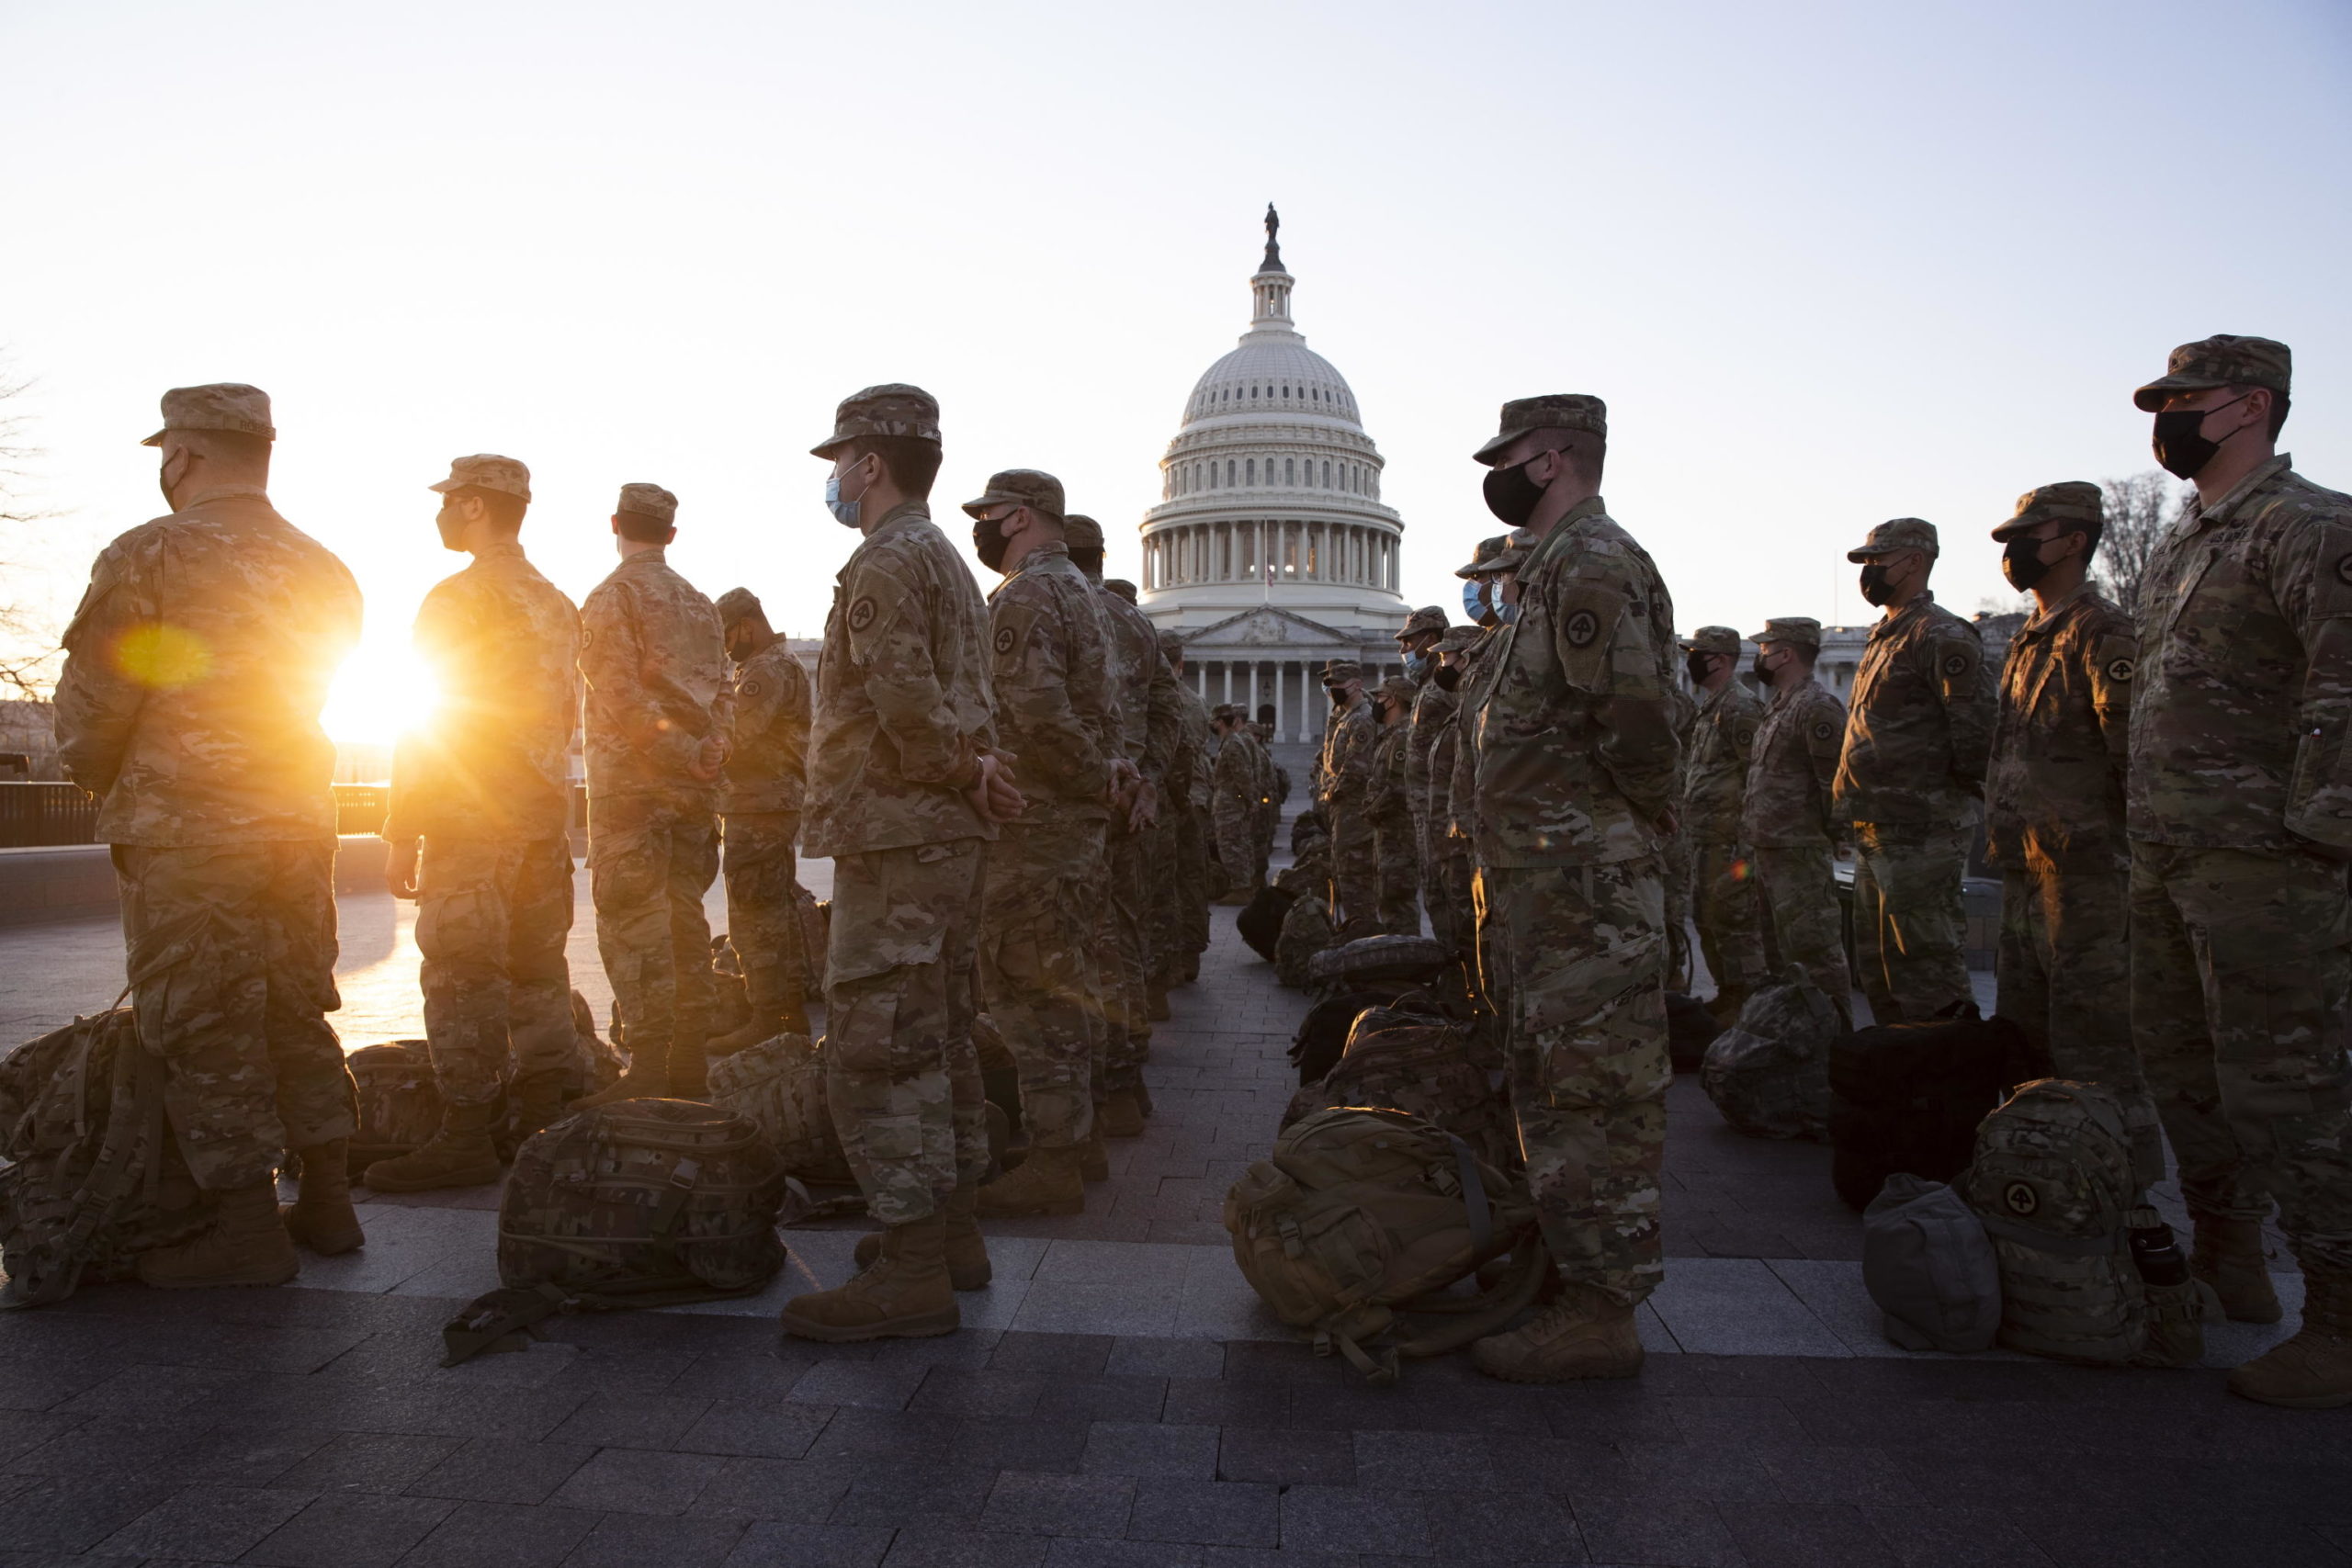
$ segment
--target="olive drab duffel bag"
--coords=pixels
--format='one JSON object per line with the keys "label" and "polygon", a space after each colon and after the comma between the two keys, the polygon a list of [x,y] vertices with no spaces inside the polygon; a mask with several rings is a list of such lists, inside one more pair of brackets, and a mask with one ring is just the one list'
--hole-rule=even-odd
{"label": "olive drab duffel bag", "polygon": [[776,1228],[787,1180],[782,1158],[747,1118],[717,1106],[676,1100],[639,1099],[578,1111],[535,1134],[518,1151],[500,1209],[498,1258],[503,1288],[471,1302],[443,1331],[448,1366],[496,1347],[520,1348],[519,1332],[554,1313],[681,1304],[757,1293],[782,1269],[787,1252]]}
{"label": "olive drab duffel bag", "polygon": [[1363,1007],[1352,1021],[1340,1059],[1318,1083],[1303,1087],[1293,1097],[1283,1122],[1285,1127],[1327,1106],[1366,1107],[1401,1111],[1427,1120],[1464,1141],[1483,1161],[1506,1171],[1516,1163],[1516,1139],[1503,1099],[1472,1060],[1470,1027],[1408,1000],[1401,1005]]}
{"label": "olive drab duffel bag", "polygon": [[2083,1363],[2177,1367],[2202,1357],[2202,1323],[2219,1308],[2187,1273],[2165,1231],[2163,1245],[2176,1267],[2145,1279],[2133,1253],[2132,1231],[2164,1229],[2135,1184],[2132,1138],[2120,1100],[2102,1086],[2048,1077],[2023,1085],[1980,1123],[1973,1162],[1957,1185],[1992,1240],[2003,1302],[1998,1343],[2008,1348]]}
{"label": "olive drab duffel bag", "polygon": [[[1338,1352],[1378,1385],[1396,1381],[1398,1359],[1436,1356],[1498,1330],[1537,1299],[1550,1265],[1537,1233],[1534,1208],[1521,1186],[1441,1127],[1403,1111],[1331,1107],[1313,1113],[1282,1132],[1269,1158],[1252,1164],[1228,1192],[1223,1216],[1239,1269],[1260,1297],[1286,1323],[1307,1332],[1319,1356]],[[1400,1342],[1382,1342],[1406,1313],[1444,1313],[1453,1323]],[[1483,1295],[1459,1295],[1448,1289],[1508,1253],[1512,1262],[1499,1281]]]}
{"label": "olive drab duffel bag", "polygon": [[1729,1125],[1747,1136],[1823,1141],[1828,1136],[1831,1100],[1827,1072],[1829,1046],[1844,1026],[1832,1001],[1816,987],[1800,982],[1763,987],[1747,999],[1736,1023],[1708,1047],[1700,1068],[1702,1088]]}

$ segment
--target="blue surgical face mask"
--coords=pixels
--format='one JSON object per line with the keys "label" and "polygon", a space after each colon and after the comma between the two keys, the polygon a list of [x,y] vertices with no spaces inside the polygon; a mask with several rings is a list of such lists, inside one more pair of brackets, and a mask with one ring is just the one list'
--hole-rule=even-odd
{"label": "blue surgical face mask", "polygon": [[1402,661],[1409,678],[1418,683],[1427,680],[1431,662],[1429,655],[1421,652],[1411,652],[1403,656]]}
{"label": "blue surgical face mask", "polygon": [[1465,583],[1461,593],[1466,617],[1475,625],[1483,624],[1489,614],[1487,597],[1487,583],[1475,580]]}
{"label": "blue surgical face mask", "polygon": [[1497,604],[1494,612],[1504,625],[1515,624],[1520,619],[1520,605],[1507,602]]}
{"label": "blue surgical face mask", "polygon": [[862,499],[843,499],[841,493],[841,477],[837,474],[828,477],[825,496],[826,504],[837,522],[847,527],[857,528],[862,527]]}

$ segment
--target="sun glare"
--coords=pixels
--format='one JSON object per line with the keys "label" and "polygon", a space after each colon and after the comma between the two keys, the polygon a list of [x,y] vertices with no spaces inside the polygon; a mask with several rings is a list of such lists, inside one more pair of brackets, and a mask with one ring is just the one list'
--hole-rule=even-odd
{"label": "sun glare", "polygon": [[339,743],[389,745],[430,716],[438,695],[431,673],[409,648],[379,649],[361,646],[341,668],[332,685],[321,720],[330,738]]}

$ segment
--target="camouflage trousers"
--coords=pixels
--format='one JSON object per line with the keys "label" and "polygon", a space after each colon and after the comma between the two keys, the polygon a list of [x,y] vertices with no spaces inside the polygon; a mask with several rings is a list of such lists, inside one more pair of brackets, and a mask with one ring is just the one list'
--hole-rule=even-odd
{"label": "camouflage trousers", "polygon": [[729,937],[741,964],[754,1021],[766,1023],[805,1002],[805,991],[795,845],[799,825],[798,813],[733,813],[723,818],[723,864]]}
{"label": "camouflage trousers", "polygon": [[1114,820],[1106,830],[1104,875],[1099,882],[1096,953],[1097,997],[1103,1025],[1095,1089],[1102,1095],[1132,1089],[1138,1084],[1151,1033],[1146,980],[1150,962],[1148,836]]}
{"label": "camouflage trousers", "polygon": [[598,948],[633,1060],[641,1051],[666,1052],[673,1040],[707,1036],[718,1004],[710,969],[710,936],[703,901],[718,873],[717,818],[707,810],[671,804],[647,795],[590,802],[590,870]]}
{"label": "camouflage trousers", "polygon": [[1393,934],[1419,935],[1421,929],[1419,839],[1409,814],[1398,811],[1375,815],[1373,820],[1374,855],[1377,884],[1377,917],[1381,931]]}
{"label": "camouflage trousers", "polygon": [[1103,821],[1046,818],[1033,805],[1028,820],[1006,824],[989,852],[979,922],[978,956],[980,997],[1017,1067],[1023,1121],[1040,1147],[1067,1147],[1086,1140],[1091,1129],[1093,1062],[1100,1028],[1091,986],[1090,910],[1103,854]]}
{"label": "camouflage trousers", "polygon": [[571,1010],[567,943],[574,913],[573,863],[567,837],[532,841],[427,838],[419,862],[414,939],[420,954],[424,1025],[435,1075],[444,1100],[451,1104],[487,1105],[508,1078],[568,1072],[577,1061],[578,1038]]}
{"label": "camouflage trousers", "polygon": [[1488,995],[1500,1004],[1508,1077],[1530,1185],[1544,1236],[1563,1277],[1627,1306],[1644,1301],[1664,1276],[1660,1224],[1667,1089],[1671,1078],[1661,974],[1664,942],[1662,866],[1657,856],[1566,868],[1479,868],[1476,887],[1481,951],[1493,953],[1502,972],[1487,982]]}
{"label": "camouflage trousers", "polygon": [[1372,934],[1379,930],[1381,887],[1375,831],[1370,814],[1359,804],[1348,805],[1333,802],[1324,807],[1329,829],[1332,892],[1330,919],[1335,931],[1344,930],[1351,921],[1360,924],[1353,935]]}
{"label": "camouflage trousers", "polygon": [[1691,883],[1693,872],[1693,851],[1687,836],[1678,831],[1667,839],[1663,854],[1666,943],[1664,951],[1664,983],[1668,990],[1687,993],[1693,987],[1690,928],[1692,911]]}
{"label": "camouflage trousers", "polygon": [[1206,829],[1205,814],[1202,809],[1187,805],[1176,823],[1176,943],[1185,960],[1184,968],[1188,976],[1196,965],[1197,955],[1207,948],[1210,934]]}
{"label": "camouflage trousers", "polygon": [[1772,938],[1782,969],[1793,967],[1835,1003],[1842,1019],[1850,1019],[1852,988],[1845,953],[1842,919],[1835,875],[1833,852],[1826,845],[1816,848],[1758,848],[1753,852],[1759,886]]}
{"label": "camouflage trousers", "polygon": [[1965,919],[1961,885],[1966,863],[1968,834],[1962,827],[1888,826],[1858,822],[1853,826],[1858,864],[1853,886],[1858,980],[1878,1023],[1923,1021],[1973,997],[1965,962]]}
{"label": "camouflage trousers", "polygon": [[947,1192],[979,1182],[989,1165],[984,1092],[972,1033],[977,962],[976,929],[983,897],[986,843],[968,840],[836,856],[828,951],[826,1076],[828,1107],[873,1219],[888,1226],[927,1219]]}
{"label": "camouflage trousers", "polygon": [[2058,865],[2039,855],[2004,873],[2002,919],[1996,954],[1997,1005],[2001,1015],[2015,1021],[2037,1047],[2047,1053],[2056,1077],[2103,1085],[2118,1095],[2132,1132],[2136,1179],[2145,1187],[2165,1177],[2163,1142],[2154,1104],[2148,1093],[2132,1032],[2128,856],[2120,850],[2108,856],[2081,855]]}
{"label": "camouflage trousers", "polygon": [[197,1184],[215,1192],[268,1180],[284,1151],[349,1137],[356,1129],[356,1095],[337,1036],[324,1016],[341,1006],[333,976],[337,948],[333,878],[334,840],[209,846],[114,846],[132,1006],[143,1047],[166,1062],[165,1114]]}
{"label": "camouflage trousers", "polygon": [[1697,843],[1691,847],[1690,900],[1700,947],[1709,973],[1718,987],[1748,992],[1766,983],[1768,969],[1762,911],[1754,859],[1747,850],[1736,844]]}
{"label": "camouflage trousers", "polygon": [[2134,842],[2130,888],[2133,1028],[2150,1089],[2177,1158],[2183,1194],[2192,1213],[2244,1219],[2263,1218],[2273,1201],[2293,1253],[2306,1272],[2352,1273],[2352,1117],[2345,1042],[2352,995],[2352,919],[2345,866],[2298,852],[2205,849]]}
{"label": "camouflage trousers", "polygon": [[1212,804],[1213,829],[1217,858],[1237,891],[1253,895],[1263,883],[1264,861],[1259,852],[1260,835],[1255,804],[1221,796]]}

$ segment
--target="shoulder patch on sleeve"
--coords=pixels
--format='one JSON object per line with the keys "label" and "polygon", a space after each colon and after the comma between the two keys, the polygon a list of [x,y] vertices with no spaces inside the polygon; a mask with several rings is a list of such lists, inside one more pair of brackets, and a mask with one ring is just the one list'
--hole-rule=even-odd
{"label": "shoulder patch on sleeve", "polygon": [[1019,639],[1012,626],[1001,626],[993,635],[993,650],[1000,656],[1011,653]]}
{"label": "shoulder patch on sleeve", "polygon": [[847,625],[852,631],[863,631],[872,625],[878,612],[876,601],[870,595],[862,595],[852,604],[847,614]]}

